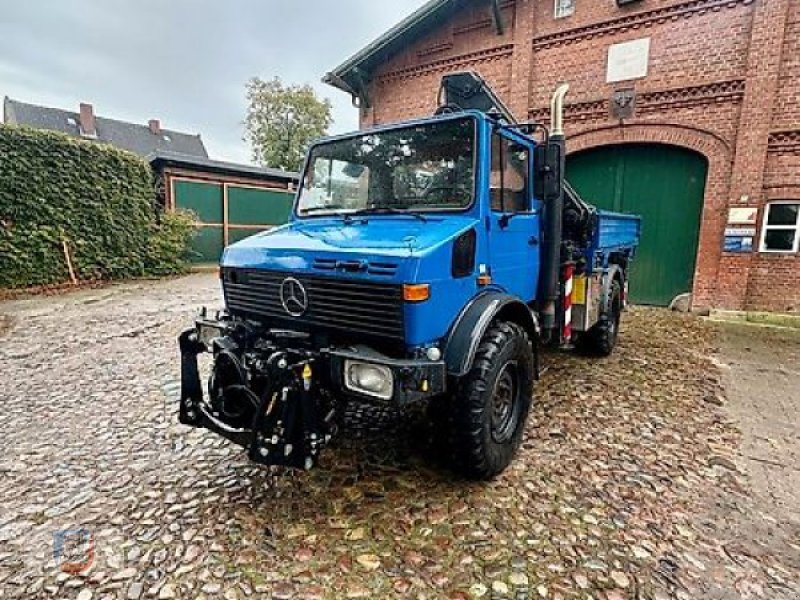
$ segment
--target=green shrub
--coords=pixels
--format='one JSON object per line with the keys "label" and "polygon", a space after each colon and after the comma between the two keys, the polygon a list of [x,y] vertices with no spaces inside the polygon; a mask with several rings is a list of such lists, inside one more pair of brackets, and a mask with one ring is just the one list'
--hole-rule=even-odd
{"label": "green shrub", "polygon": [[80,279],[115,279],[176,272],[182,268],[186,251],[179,243],[185,239],[183,217],[168,217],[157,223],[152,172],[148,164],[133,154],[108,146],[80,140],[61,134],[0,125],[0,287],[19,287],[68,281],[69,274],[64,252],[64,241],[68,247],[76,276]]}
{"label": "green shrub", "polygon": [[196,226],[193,214],[187,211],[179,211],[174,213],[165,213],[161,215],[160,222],[155,227],[148,250],[145,266],[149,275],[169,275],[183,273],[189,268],[191,256],[190,243]]}

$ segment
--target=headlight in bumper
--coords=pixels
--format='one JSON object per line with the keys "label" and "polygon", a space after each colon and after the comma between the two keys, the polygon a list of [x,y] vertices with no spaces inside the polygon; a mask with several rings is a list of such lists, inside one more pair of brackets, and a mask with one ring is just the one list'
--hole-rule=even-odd
{"label": "headlight in bumper", "polygon": [[393,359],[365,347],[343,350],[330,350],[331,382],[335,388],[358,395],[392,402],[402,405],[446,393],[447,373],[443,360],[433,361],[427,358],[409,359]]}
{"label": "headlight in bumper", "polygon": [[389,367],[377,364],[346,360],[344,364],[344,384],[347,389],[353,391],[385,400],[389,400],[393,397],[394,385],[394,375]]}

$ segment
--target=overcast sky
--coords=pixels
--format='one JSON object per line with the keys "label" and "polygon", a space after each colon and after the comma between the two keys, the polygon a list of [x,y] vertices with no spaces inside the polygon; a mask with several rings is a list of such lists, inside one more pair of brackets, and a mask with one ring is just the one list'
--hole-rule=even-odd
{"label": "overcast sky", "polygon": [[426,0],[225,0],[30,0],[5,3],[0,12],[0,95],[26,102],[76,110],[80,101],[92,103],[100,116],[145,123],[150,118],[159,118],[166,128],[201,134],[212,158],[249,163],[250,155],[246,143],[241,141],[245,107],[245,82],[254,75],[266,79],[277,76],[290,83],[311,83],[320,95],[330,98],[334,106],[333,133],[357,128],[357,113],[346,94],[319,82],[322,75],[423,4]]}

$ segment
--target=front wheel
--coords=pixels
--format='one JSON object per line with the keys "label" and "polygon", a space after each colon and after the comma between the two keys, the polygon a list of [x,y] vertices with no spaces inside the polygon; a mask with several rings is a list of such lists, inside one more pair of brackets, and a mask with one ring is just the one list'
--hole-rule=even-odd
{"label": "front wheel", "polygon": [[534,359],[531,341],[523,328],[514,323],[500,322],[491,326],[482,339],[470,370],[460,383],[457,394],[450,402],[450,420],[455,463],[467,477],[478,480],[488,480],[498,475],[508,467],[521,443],[532,398],[535,374]]}

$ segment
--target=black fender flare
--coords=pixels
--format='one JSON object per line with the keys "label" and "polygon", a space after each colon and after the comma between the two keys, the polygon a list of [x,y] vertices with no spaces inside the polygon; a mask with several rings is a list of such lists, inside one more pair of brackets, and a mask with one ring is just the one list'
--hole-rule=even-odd
{"label": "black fender flare", "polygon": [[527,305],[515,297],[498,291],[488,291],[474,298],[462,311],[453,325],[447,338],[444,353],[444,360],[449,376],[460,377],[466,375],[472,364],[480,342],[492,322],[499,318],[514,322],[523,327],[527,332],[531,340],[538,378],[538,342],[540,335],[540,330],[536,316]]}
{"label": "black fender flare", "polygon": [[601,301],[600,306],[601,314],[609,313],[610,308],[612,283],[615,279],[619,279],[620,285],[624,287],[625,283],[625,273],[620,265],[612,264],[605,270],[601,291]]}

